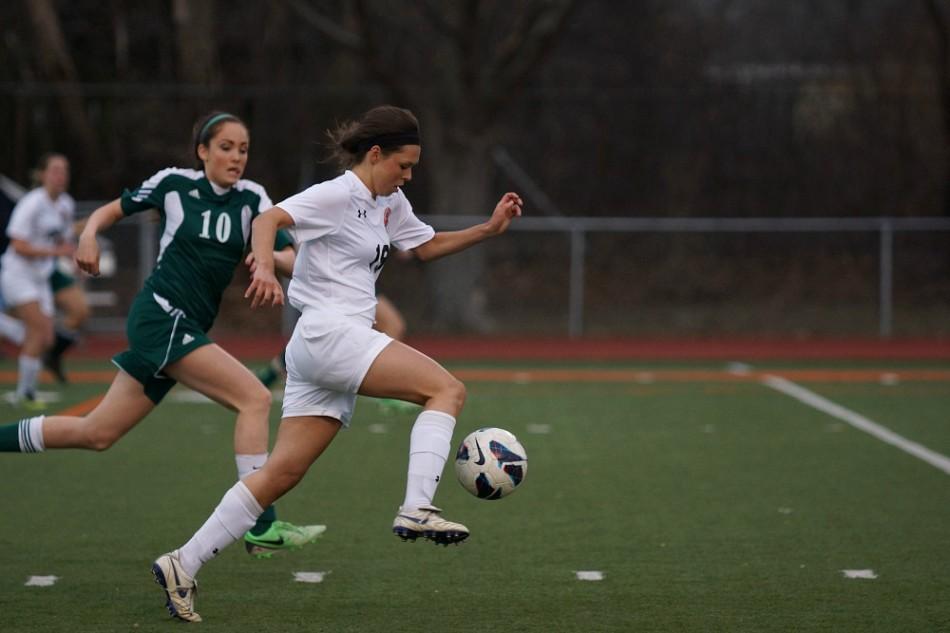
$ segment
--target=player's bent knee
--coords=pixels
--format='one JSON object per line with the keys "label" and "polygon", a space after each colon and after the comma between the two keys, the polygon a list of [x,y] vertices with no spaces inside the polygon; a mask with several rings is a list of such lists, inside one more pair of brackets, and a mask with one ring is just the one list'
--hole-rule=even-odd
{"label": "player's bent knee", "polygon": [[250,393],[246,394],[238,406],[239,409],[246,410],[252,410],[266,413],[269,412],[273,398],[272,393],[259,382]]}
{"label": "player's bent knee", "polygon": [[86,446],[90,449],[99,452],[105,451],[114,445],[123,435],[107,429],[99,429],[93,428],[88,431],[86,435]]}
{"label": "player's bent knee", "polygon": [[459,380],[450,375],[440,388],[437,398],[446,403],[450,403],[456,410],[456,414],[461,411],[465,403],[467,393],[465,385]]}

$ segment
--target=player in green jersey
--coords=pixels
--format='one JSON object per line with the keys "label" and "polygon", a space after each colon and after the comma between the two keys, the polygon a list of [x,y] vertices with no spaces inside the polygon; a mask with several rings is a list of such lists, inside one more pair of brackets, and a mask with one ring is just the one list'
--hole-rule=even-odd
{"label": "player in green jersey", "polygon": [[[263,187],[242,177],[248,158],[249,134],[244,122],[229,113],[212,113],[195,125],[194,150],[201,169],[166,168],[143,182],[140,187],[97,209],[89,218],[79,240],[75,258],[80,269],[92,275],[99,274],[99,250],[96,235],[128,215],[156,208],[161,216],[160,248],[155,268],[132,303],[127,320],[128,349],[112,358],[119,370],[102,401],[87,416],[38,416],[0,427],[0,451],[36,452],[54,448],[81,448],[101,451],[109,448],[155,408],[177,381],[237,412],[234,443],[239,479],[262,467],[267,458],[271,394],[245,366],[206,336],[217,314],[222,296],[236,268],[247,256],[252,219],[273,205]],[[323,525],[297,526],[277,519],[272,506],[244,537],[249,554],[268,558],[274,550],[295,548],[312,541],[326,529]],[[294,253],[278,238],[275,248],[281,272],[291,274]]]}

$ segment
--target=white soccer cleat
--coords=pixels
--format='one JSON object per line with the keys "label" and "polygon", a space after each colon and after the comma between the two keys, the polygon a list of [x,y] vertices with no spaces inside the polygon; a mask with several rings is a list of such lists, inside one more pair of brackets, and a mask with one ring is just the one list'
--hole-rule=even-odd
{"label": "white soccer cleat", "polygon": [[433,506],[423,506],[414,510],[408,510],[401,508],[393,523],[393,533],[406,541],[414,541],[421,536],[441,545],[457,544],[469,537],[469,531],[467,527],[461,524],[445,520],[440,516],[442,510]]}
{"label": "white soccer cleat", "polygon": [[187,575],[181,567],[178,551],[174,550],[157,558],[151,567],[156,582],[164,588],[166,595],[166,607],[172,616],[187,622],[202,622],[201,616],[193,610],[197,591],[197,581]]}

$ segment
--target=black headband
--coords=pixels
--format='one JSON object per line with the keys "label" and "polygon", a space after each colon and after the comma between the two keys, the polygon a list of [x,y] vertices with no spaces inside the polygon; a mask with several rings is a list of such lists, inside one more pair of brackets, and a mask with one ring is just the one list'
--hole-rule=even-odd
{"label": "black headband", "polygon": [[364,152],[377,145],[382,149],[386,149],[406,145],[420,145],[420,137],[418,131],[403,132],[383,134],[360,141],[356,147],[358,153]]}

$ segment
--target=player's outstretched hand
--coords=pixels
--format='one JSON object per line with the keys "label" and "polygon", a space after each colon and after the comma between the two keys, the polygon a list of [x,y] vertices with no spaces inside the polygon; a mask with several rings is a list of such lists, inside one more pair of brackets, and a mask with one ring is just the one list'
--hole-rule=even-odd
{"label": "player's outstretched hand", "polygon": [[523,201],[517,193],[509,192],[503,195],[496,206],[489,221],[489,225],[494,236],[505,232],[513,218],[522,215]]}
{"label": "player's outstretched hand", "polygon": [[75,260],[78,268],[89,275],[98,276],[100,272],[99,267],[100,252],[98,243],[95,236],[87,237],[81,235],[75,253]]}
{"label": "player's outstretched hand", "polygon": [[274,274],[255,266],[254,271],[251,276],[251,282],[244,296],[251,299],[251,308],[255,308],[259,306],[270,305],[275,306],[284,304],[283,289]]}

